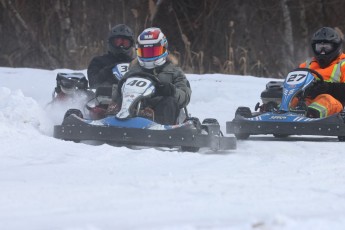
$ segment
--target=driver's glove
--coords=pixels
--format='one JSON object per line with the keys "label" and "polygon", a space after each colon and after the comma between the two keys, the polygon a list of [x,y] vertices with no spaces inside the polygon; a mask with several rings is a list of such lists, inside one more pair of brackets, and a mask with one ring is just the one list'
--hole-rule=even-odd
{"label": "driver's glove", "polygon": [[161,82],[156,85],[156,94],[154,95],[159,96],[172,96],[174,95],[176,91],[176,87],[172,84],[167,82]]}
{"label": "driver's glove", "polygon": [[311,97],[313,99],[319,95],[322,94],[328,93],[330,88],[330,84],[332,84],[333,83],[317,81],[315,84],[308,89],[306,91],[306,96]]}

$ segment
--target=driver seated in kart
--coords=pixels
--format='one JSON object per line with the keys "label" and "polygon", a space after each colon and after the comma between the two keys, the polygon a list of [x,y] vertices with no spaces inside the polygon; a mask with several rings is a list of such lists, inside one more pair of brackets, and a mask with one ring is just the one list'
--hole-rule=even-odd
{"label": "driver seated in kart", "polygon": [[[87,72],[90,88],[95,89],[99,87],[107,88],[108,87],[112,89],[108,90],[104,89],[108,92],[110,91],[111,97],[115,97],[117,94],[116,90],[117,90],[118,79],[114,76],[113,72],[113,68],[117,65],[123,63],[129,63],[135,58],[134,45],[134,34],[131,28],[124,24],[118,24],[111,29],[107,40],[108,48],[108,52],[103,55],[94,57],[91,61],[88,67]],[[98,107],[94,107],[92,112],[96,115],[94,117],[99,118],[105,115],[106,111],[102,108]],[[115,104],[108,105],[114,110],[118,109]],[[125,72],[129,69],[127,69],[123,72]]]}
{"label": "driver seated in kart", "polygon": [[168,51],[168,41],[160,28],[151,27],[146,29],[138,36],[136,48],[137,52],[137,58],[130,64],[129,71],[125,74],[124,78],[135,73],[148,73],[157,77],[160,82],[156,86],[155,93],[153,97],[145,99],[143,103],[144,115],[149,117],[151,112],[153,113],[155,122],[165,125],[175,125],[181,109],[187,106],[190,101],[191,95],[191,91],[189,83],[184,73],[181,68],[177,66],[177,61]]}
{"label": "driver seated in kart", "polygon": [[[324,80],[323,83],[319,80],[306,91],[306,100],[307,112],[305,116],[315,118],[322,118],[341,112],[345,104],[345,55],[342,51],[343,39],[341,33],[330,27],[322,27],[313,34],[311,41],[311,45],[314,56],[303,63],[298,67],[304,68],[308,68],[316,71],[321,74]],[[295,105],[297,104],[295,100]]]}

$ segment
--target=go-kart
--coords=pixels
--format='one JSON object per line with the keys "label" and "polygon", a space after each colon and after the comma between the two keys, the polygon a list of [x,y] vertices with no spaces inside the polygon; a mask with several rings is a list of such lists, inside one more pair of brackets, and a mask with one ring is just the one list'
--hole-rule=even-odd
{"label": "go-kart", "polygon": [[66,112],[63,123],[54,127],[54,137],[65,140],[77,141],[94,140],[118,146],[142,146],[165,147],[178,147],[183,151],[195,152],[204,147],[214,150],[236,149],[236,138],[224,136],[216,119],[208,118],[201,123],[198,118],[190,117],[186,108],[181,109],[180,115],[175,124],[171,125],[163,125],[156,122],[150,117],[142,116],[142,101],[146,98],[152,97],[155,93],[155,85],[160,82],[155,76],[144,73],[134,73],[121,79],[119,83],[119,89],[121,89],[121,109],[114,115],[109,115],[101,119],[84,119],[81,112],[73,109]]}
{"label": "go-kart", "polygon": [[[291,135],[307,135],[330,136],[337,136],[340,141],[345,141],[345,122],[344,124],[345,115],[345,111],[323,118],[314,118],[306,116],[307,107],[305,104],[305,99],[307,95],[308,89],[319,81],[323,82],[323,77],[316,71],[306,68],[298,68],[288,74],[284,82],[274,81],[267,84],[266,89],[261,95],[263,101],[262,105],[258,104],[254,107],[256,111],[252,112],[249,107],[238,107],[235,113],[235,119],[226,123],[226,133],[233,134],[239,139],[247,139],[251,135],[270,134],[276,137],[282,138]],[[294,97],[298,97],[298,103],[296,107],[291,108],[291,103]]]}

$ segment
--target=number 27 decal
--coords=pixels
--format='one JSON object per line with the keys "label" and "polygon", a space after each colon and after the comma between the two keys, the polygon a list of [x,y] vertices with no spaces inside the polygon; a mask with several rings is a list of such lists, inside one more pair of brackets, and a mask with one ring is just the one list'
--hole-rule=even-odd
{"label": "number 27 decal", "polygon": [[305,74],[299,73],[301,74],[291,74],[287,80],[287,82],[291,82],[295,81],[298,82],[302,80],[302,79],[306,77],[306,74]]}

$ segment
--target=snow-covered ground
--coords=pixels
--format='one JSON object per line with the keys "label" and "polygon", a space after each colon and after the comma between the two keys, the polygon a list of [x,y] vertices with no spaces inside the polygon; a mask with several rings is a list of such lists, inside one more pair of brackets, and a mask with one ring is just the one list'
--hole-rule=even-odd
{"label": "snow-covered ground", "polygon": [[[53,125],[60,123],[65,110],[51,112],[44,107],[50,101],[57,72],[74,72],[70,70],[46,70],[17,68],[0,68],[0,230],[90,230],[139,229],[192,230],[197,229],[266,230],[345,229],[345,143],[339,143],[336,138],[299,137],[290,137],[283,141],[266,136],[253,137],[245,141],[239,141],[237,150],[215,153],[204,150],[198,153],[183,153],[175,151],[162,151],[148,148],[137,150],[106,145],[92,145],[62,141],[52,138]],[[237,106],[254,107],[268,79],[243,76],[209,74],[205,75],[188,75],[193,91],[189,112],[202,120],[209,117],[217,118],[225,133],[225,122],[233,119]]]}

